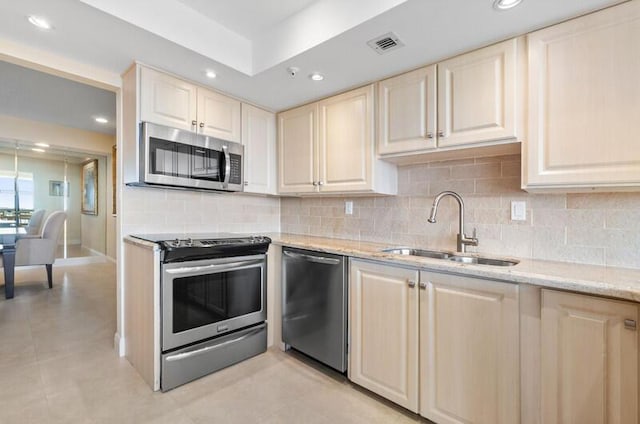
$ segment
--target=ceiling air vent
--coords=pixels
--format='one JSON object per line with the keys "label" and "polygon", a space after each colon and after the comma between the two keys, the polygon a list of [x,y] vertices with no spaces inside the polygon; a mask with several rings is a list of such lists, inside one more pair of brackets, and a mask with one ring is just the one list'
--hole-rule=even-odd
{"label": "ceiling air vent", "polygon": [[371,40],[367,42],[370,47],[379,54],[383,54],[401,47],[405,45],[398,37],[398,36],[391,32],[389,33],[382,35]]}

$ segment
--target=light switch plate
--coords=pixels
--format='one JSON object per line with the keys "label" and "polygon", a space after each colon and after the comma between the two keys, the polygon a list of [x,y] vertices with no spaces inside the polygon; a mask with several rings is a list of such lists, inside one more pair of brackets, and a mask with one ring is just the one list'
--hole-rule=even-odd
{"label": "light switch plate", "polygon": [[511,201],[511,220],[518,221],[526,221],[526,201]]}
{"label": "light switch plate", "polygon": [[352,215],[353,213],[353,201],[345,201],[345,214],[348,215]]}

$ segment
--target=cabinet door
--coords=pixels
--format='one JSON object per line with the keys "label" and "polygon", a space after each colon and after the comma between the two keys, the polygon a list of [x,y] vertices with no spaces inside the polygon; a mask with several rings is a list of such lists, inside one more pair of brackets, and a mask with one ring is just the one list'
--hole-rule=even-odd
{"label": "cabinet door", "polygon": [[517,101],[517,63],[517,38],[446,60],[438,64],[438,147],[444,147],[508,139],[516,137]]}
{"label": "cabinet door", "polygon": [[373,134],[373,84],[365,87],[323,100],[318,103],[319,138],[318,143],[319,184],[321,192],[334,192],[368,190],[372,188]]}
{"label": "cabinet door", "polygon": [[242,104],[242,143],[245,147],[244,164],[245,168],[244,173],[245,177],[244,186],[244,192],[267,194],[276,194],[276,169],[275,118],[274,114],[247,104]]}
{"label": "cabinet door", "polygon": [[[638,406],[638,335],[634,325],[638,319],[638,308],[636,304],[550,290],[542,290],[541,337],[541,350],[542,424],[598,424],[602,423],[635,424],[639,423]],[[626,325],[634,328],[625,328],[625,320],[629,320]]]}
{"label": "cabinet door", "polygon": [[279,192],[283,194],[288,193],[304,193],[313,192],[317,190],[316,153],[316,130],[317,108],[315,103],[279,113],[278,118],[278,158]]}
{"label": "cabinet door", "polygon": [[519,335],[518,288],[516,284],[504,283],[459,276],[423,272],[421,276],[420,305],[420,414],[440,424],[513,424],[519,422]]}
{"label": "cabinet door", "polygon": [[403,153],[432,149],[436,147],[436,120],[437,116],[436,89],[436,64],[379,82],[378,87],[379,108],[378,113],[378,154]]}
{"label": "cabinet door", "polygon": [[418,410],[418,290],[416,285],[419,277],[419,271],[357,260],[350,260],[350,299],[349,303],[350,333],[349,378],[356,383],[414,412]]}
{"label": "cabinet door", "polygon": [[640,132],[640,93],[640,50],[637,43],[640,38],[640,2],[633,1],[529,34],[529,133],[523,151],[524,178],[523,187],[530,189],[541,187],[587,188],[592,187],[627,187],[640,185],[640,150],[637,145]]}
{"label": "cabinet door", "polygon": [[196,113],[196,96],[197,90],[195,86],[184,81],[142,66],[141,71],[140,120],[187,130],[195,131]]}
{"label": "cabinet door", "polygon": [[198,88],[197,102],[198,132],[207,135],[221,139],[241,143],[241,128],[240,124],[241,114],[241,105],[239,101],[209,90]]}

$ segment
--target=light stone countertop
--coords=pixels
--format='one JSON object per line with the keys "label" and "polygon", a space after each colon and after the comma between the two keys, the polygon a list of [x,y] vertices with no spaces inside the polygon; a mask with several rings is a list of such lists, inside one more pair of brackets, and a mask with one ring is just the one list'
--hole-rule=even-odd
{"label": "light stone countertop", "polygon": [[[399,255],[381,252],[381,249],[398,246],[393,244],[386,244],[281,233],[265,233],[272,238],[274,244],[373,260],[383,261],[402,266],[416,267],[424,270],[457,274],[517,283],[521,283],[604,296],[640,302],[640,270],[580,264],[575,263],[533,260],[514,258],[520,260],[520,264],[505,267],[485,265],[465,264],[444,260],[405,255]],[[159,249],[157,244],[126,235],[123,241],[151,249]],[[415,248],[436,249],[429,246],[410,246]]]}
{"label": "light stone countertop", "polygon": [[[573,291],[617,298],[640,302],[640,270],[560,262],[520,259],[520,263],[514,266],[500,266],[465,264],[444,260],[386,253],[379,250],[397,246],[393,244],[385,244],[278,233],[268,234],[275,244],[330,253],[335,253],[353,257],[384,261],[399,265],[417,267],[426,270],[471,276]],[[432,248],[428,246],[410,246],[417,248]]]}

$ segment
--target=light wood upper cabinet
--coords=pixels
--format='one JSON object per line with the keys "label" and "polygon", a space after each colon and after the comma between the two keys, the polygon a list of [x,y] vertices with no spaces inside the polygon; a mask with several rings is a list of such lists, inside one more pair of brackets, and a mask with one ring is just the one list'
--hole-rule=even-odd
{"label": "light wood upper cabinet", "polygon": [[640,38],[640,2],[632,1],[627,3],[535,32],[528,35],[529,51],[529,134],[523,147],[523,188],[530,190],[559,189],[567,191],[596,188],[638,188],[640,184],[640,149],[637,144],[640,130],[640,85],[637,80],[640,73],[640,50],[637,43]]}
{"label": "light wood upper cabinet", "polygon": [[278,148],[279,190],[280,194],[293,193],[306,193],[315,192],[317,188],[316,150],[317,130],[317,108],[315,103],[289,110],[278,115]]}
{"label": "light wood upper cabinet", "polygon": [[541,404],[543,424],[575,423],[586,424],[614,423],[619,424],[638,424],[640,417],[638,410],[638,333],[635,327],[638,320],[638,305],[630,303],[544,289],[542,293],[541,338],[541,379],[542,395]]}
{"label": "light wood upper cabinet", "polygon": [[334,193],[372,193],[393,194],[397,193],[397,172],[395,166],[375,159],[373,118],[374,110],[374,86],[370,85],[278,114],[279,193],[283,194]]}
{"label": "light wood upper cabinet", "polygon": [[372,187],[373,133],[373,86],[368,86],[323,100],[318,103],[318,121],[319,125],[318,138],[318,179],[321,192],[337,192],[367,190]]}
{"label": "light wood upper cabinet", "polygon": [[378,85],[379,106],[378,117],[378,154],[385,154],[432,149],[436,147],[436,123],[437,113],[436,92],[437,88],[436,79],[436,64],[381,81]]}
{"label": "light wood upper cabinet", "polygon": [[140,120],[186,130],[195,131],[197,120],[196,112],[197,104],[197,86],[171,76],[145,67],[141,67],[140,111]]}
{"label": "light wood upper cabinet", "polygon": [[241,110],[239,101],[207,89],[189,83],[169,75],[141,66],[140,80],[140,120],[176,128],[192,131],[222,139],[237,142],[241,141],[241,127],[240,120]]}
{"label": "light wood upper cabinet", "polygon": [[514,424],[520,422],[519,395],[519,328],[518,285],[452,275],[421,272],[420,297],[420,414],[440,424],[486,423],[491,424]]}
{"label": "light wood upper cabinet", "polygon": [[[440,155],[450,152],[450,157],[454,157],[456,152],[469,152],[463,149],[493,147],[496,154],[510,153],[520,140],[524,129],[524,99],[526,62],[524,37],[519,37],[457,56],[448,60],[379,82],[378,133],[378,154],[385,159],[401,163],[411,163],[410,156],[425,153],[422,157],[427,160],[436,153]],[[475,153],[482,153],[476,149]]]}
{"label": "light wood upper cabinet", "polygon": [[517,138],[520,125],[518,121],[518,113],[523,113],[522,107],[518,102],[518,71],[524,73],[523,65],[518,70],[518,43],[523,43],[521,38],[506,41],[438,63],[438,146],[443,147]]}
{"label": "light wood upper cabinet", "polygon": [[350,264],[350,291],[349,312],[351,336],[348,373],[350,380],[414,412],[418,412],[418,284],[419,272],[415,270],[351,259]]}
{"label": "light wood upper cabinet", "polygon": [[275,114],[244,103],[242,103],[242,143],[245,147],[245,171],[244,192],[267,194],[276,194],[276,143]]}
{"label": "light wood upper cabinet", "polygon": [[197,99],[198,132],[210,136],[230,141],[241,142],[241,104],[239,101],[209,90],[199,87]]}

